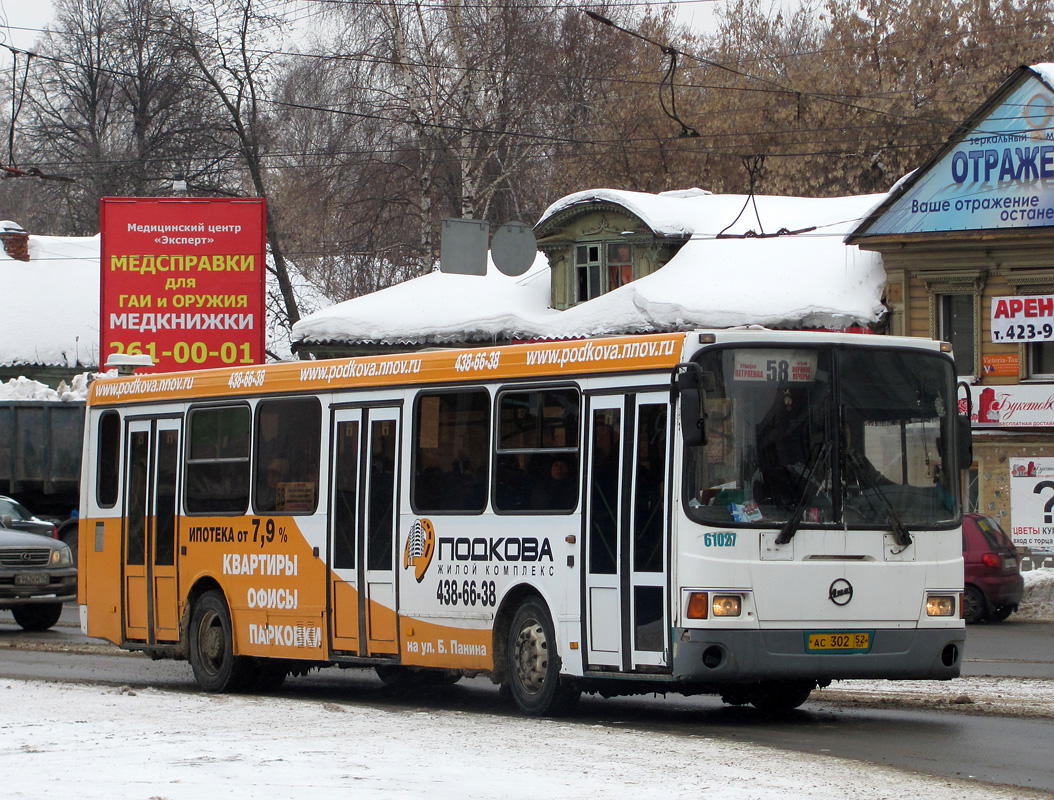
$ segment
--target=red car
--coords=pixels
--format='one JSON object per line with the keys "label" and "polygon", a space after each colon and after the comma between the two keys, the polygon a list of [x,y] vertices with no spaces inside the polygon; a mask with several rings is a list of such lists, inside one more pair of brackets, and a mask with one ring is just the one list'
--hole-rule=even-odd
{"label": "red car", "polygon": [[983,621],[1003,621],[1018,607],[1023,595],[1023,583],[1016,549],[1008,536],[994,519],[978,513],[965,513],[963,517],[963,551],[965,566],[965,591],[962,614],[968,624]]}

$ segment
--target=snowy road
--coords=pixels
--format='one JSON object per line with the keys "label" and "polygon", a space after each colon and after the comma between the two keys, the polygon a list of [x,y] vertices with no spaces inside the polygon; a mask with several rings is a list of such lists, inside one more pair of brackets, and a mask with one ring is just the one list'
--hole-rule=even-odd
{"label": "snowy road", "polygon": [[[115,654],[110,646],[86,641],[65,653],[0,648],[0,711],[0,796],[9,799],[76,798],[195,800],[199,798],[431,798],[705,798],[709,800],[960,800],[1054,799],[1054,759],[1050,759],[1054,681],[1022,678],[970,677],[946,683],[845,681],[819,693],[801,710],[782,720],[766,721],[748,711],[722,707],[717,699],[668,699],[584,700],[580,715],[567,720],[528,720],[506,711],[492,688],[476,680],[429,701],[385,694],[375,679],[331,670],[314,677],[290,681],[286,694],[274,696],[208,696],[192,691],[188,665]],[[1050,619],[1054,582],[1048,580],[1046,594],[1023,618]],[[90,683],[62,683],[74,675]],[[50,676],[51,680],[24,680],[29,675]]]}
{"label": "snowy road", "polygon": [[695,736],[571,720],[555,721],[412,707],[385,708],[302,698],[191,695],[168,691],[4,680],[0,682],[0,771],[5,799],[17,800],[42,797],[199,799],[228,798],[459,798],[706,798],[710,800],[752,800],[892,798],[899,800],[1022,800],[1052,795],[986,785],[967,778],[937,778],[820,755],[802,754],[709,736],[703,726]]}

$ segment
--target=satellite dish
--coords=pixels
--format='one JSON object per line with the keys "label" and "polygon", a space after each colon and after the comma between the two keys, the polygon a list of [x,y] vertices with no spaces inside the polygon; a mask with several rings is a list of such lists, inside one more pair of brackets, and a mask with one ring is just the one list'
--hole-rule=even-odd
{"label": "satellite dish", "polygon": [[537,243],[532,229],[523,223],[511,222],[502,226],[495,232],[491,242],[491,257],[495,265],[503,274],[512,277],[524,274],[534,262],[537,252]]}

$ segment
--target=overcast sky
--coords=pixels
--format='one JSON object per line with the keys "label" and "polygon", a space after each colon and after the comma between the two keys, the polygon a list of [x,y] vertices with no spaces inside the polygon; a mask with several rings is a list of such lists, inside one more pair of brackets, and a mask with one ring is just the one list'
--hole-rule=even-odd
{"label": "overcast sky", "polygon": [[[40,30],[52,20],[52,0],[0,0],[0,45],[10,46],[23,50],[30,50]],[[698,30],[706,30],[713,24],[715,8],[726,0],[673,0],[678,9],[678,15],[681,21]],[[11,54],[5,49],[0,52],[0,69],[9,68],[11,61]],[[794,2],[798,0],[786,0]]]}

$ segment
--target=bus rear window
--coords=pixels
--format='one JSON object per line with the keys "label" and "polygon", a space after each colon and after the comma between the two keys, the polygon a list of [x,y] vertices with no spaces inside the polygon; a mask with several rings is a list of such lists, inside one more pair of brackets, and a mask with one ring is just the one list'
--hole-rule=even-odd
{"label": "bus rear window", "polygon": [[240,514],[246,511],[249,495],[249,448],[251,424],[251,412],[247,406],[228,406],[226,407],[193,409],[189,416],[188,452],[186,470],[185,506],[189,513],[207,513]]}

